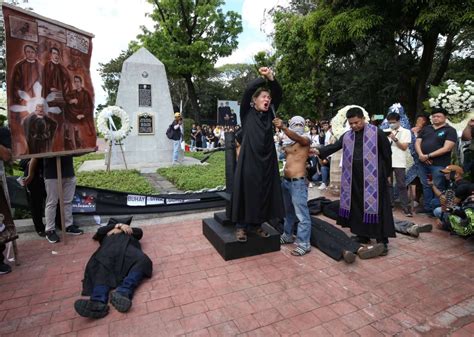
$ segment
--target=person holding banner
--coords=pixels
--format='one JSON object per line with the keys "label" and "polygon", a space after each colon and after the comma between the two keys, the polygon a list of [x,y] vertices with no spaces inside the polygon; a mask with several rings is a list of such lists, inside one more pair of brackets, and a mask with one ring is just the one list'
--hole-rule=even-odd
{"label": "person holding banner", "polygon": [[[45,183],[46,193],[47,194],[45,211],[46,225],[45,231],[48,242],[52,243],[56,243],[60,241],[59,236],[55,233],[56,215],[59,197],[57,174],[56,158],[43,158],[43,171]],[[64,203],[64,225],[66,229],[66,233],[72,235],[80,235],[84,232],[73,224],[72,205],[76,184],[76,179],[74,171],[72,156],[64,156],[60,158],[61,162],[61,167],[62,183]],[[32,158],[30,164],[34,166],[37,165],[38,158]],[[30,174],[27,180],[34,178]]]}
{"label": "person holding banner", "polygon": [[[242,122],[242,137],[233,186],[232,201],[232,221],[236,223],[235,235],[238,242],[247,242],[247,230],[253,229],[258,236],[266,238],[270,235],[261,228],[261,224],[272,219],[284,217],[284,210],[277,158],[273,138],[273,126],[272,122],[274,118],[273,107],[276,111],[281,101],[282,93],[280,85],[275,79],[272,70],[264,66],[258,70],[261,76],[249,83],[245,91],[241,102],[240,115]],[[269,88],[263,88],[266,83]]]}

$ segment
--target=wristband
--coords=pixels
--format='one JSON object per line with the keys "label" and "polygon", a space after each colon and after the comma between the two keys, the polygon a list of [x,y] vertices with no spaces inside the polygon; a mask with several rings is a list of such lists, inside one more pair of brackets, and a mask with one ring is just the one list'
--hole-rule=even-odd
{"label": "wristband", "polygon": [[394,140],[393,138],[394,142],[398,142],[399,141],[398,138],[394,138]]}
{"label": "wristband", "polygon": [[429,154],[427,155],[428,159],[431,159],[431,154]]}

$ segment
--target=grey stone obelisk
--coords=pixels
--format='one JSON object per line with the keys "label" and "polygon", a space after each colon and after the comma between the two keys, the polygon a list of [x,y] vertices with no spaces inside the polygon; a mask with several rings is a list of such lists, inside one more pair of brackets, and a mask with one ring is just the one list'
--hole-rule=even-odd
{"label": "grey stone obelisk", "polygon": [[[122,69],[116,104],[128,113],[133,128],[130,134],[122,143],[127,165],[132,168],[151,166],[163,166],[172,162],[172,143],[166,136],[166,129],[173,119],[174,115],[165,67],[160,61],[145,48],[141,48],[124,62]],[[119,146],[114,145],[112,150],[111,164],[123,166],[124,162]]]}

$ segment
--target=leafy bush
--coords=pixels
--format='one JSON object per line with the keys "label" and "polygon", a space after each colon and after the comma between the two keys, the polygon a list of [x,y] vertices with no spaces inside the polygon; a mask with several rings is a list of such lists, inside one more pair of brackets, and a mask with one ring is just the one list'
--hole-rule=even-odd
{"label": "leafy bush", "polygon": [[[207,161],[208,165],[176,166],[158,169],[158,173],[166,178],[178,188],[184,191],[191,190],[195,191],[205,188],[213,188],[219,186],[225,185],[225,152],[216,152]],[[185,155],[201,160],[207,155],[197,152],[189,153]]]}
{"label": "leafy bush", "polygon": [[153,186],[152,187],[145,177],[141,176],[139,171],[135,170],[116,170],[108,172],[102,171],[76,172],[77,181],[77,185],[111,190],[116,191],[127,192],[141,194],[154,194],[158,193]]}

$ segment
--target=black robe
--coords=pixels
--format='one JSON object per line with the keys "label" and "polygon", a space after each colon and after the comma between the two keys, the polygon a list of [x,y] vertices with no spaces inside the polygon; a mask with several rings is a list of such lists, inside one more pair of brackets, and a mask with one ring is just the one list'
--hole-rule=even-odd
{"label": "black robe", "polygon": [[[271,108],[266,112],[259,112],[251,106],[252,94],[267,82],[262,78],[258,78],[247,85],[241,102],[240,113],[242,124],[242,141],[234,179],[232,199],[232,221],[247,224],[260,224],[271,219],[284,217],[284,211],[280,182],[278,163],[273,138],[273,128],[272,121],[274,117]],[[274,108],[276,110],[281,102],[282,92],[280,85],[276,80],[268,82]]]}
{"label": "black robe", "polygon": [[120,285],[123,280],[131,270],[140,271],[147,277],[151,277],[152,273],[152,262],[147,255],[143,253],[139,241],[143,234],[142,230],[138,228],[132,228],[134,234],[130,235],[123,233],[107,236],[107,233],[114,228],[115,223],[99,228],[93,239],[100,241],[100,246],[97,251],[93,254],[87,264],[84,275],[82,295],[87,296],[91,296],[94,285],[106,285],[111,288],[115,288]]}
{"label": "black robe", "polygon": [[[390,237],[395,237],[395,233],[393,216],[387,182],[388,177],[392,167],[391,158],[391,148],[387,136],[379,129],[377,130],[379,179],[378,183],[379,199],[379,205],[378,209],[379,215],[379,223],[363,223],[364,203],[364,180],[363,157],[363,130],[355,133],[355,140],[353,158],[351,195],[352,194],[350,214],[349,219],[338,216],[337,223],[344,227],[350,227],[351,232],[357,235],[372,238],[380,239]],[[333,144],[325,146],[319,149],[321,158],[325,158],[338,150],[342,149],[343,141],[342,135],[337,142]]]}

